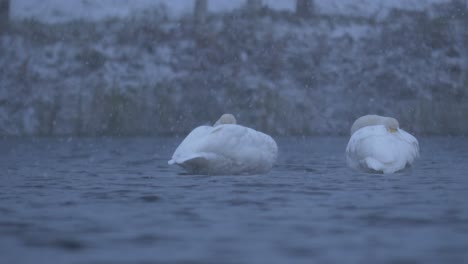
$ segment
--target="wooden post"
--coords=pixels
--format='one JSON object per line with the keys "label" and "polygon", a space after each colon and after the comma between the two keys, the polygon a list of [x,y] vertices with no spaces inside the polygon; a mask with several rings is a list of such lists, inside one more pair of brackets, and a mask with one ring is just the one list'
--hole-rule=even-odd
{"label": "wooden post", "polygon": [[3,32],[8,26],[9,22],[10,4],[10,0],[0,0],[0,32]]}
{"label": "wooden post", "polygon": [[247,13],[252,14],[257,14],[260,10],[262,6],[262,0],[247,0],[246,5],[246,7]]}
{"label": "wooden post", "polygon": [[314,11],[314,1],[312,0],[296,0],[296,14],[301,17],[310,17],[313,15]]}
{"label": "wooden post", "polygon": [[462,41],[463,45],[462,47],[463,51],[462,58],[462,66],[464,69],[464,73],[463,81],[462,85],[466,88],[465,89],[468,93],[468,24],[468,0],[465,0],[464,7],[464,14],[465,14],[462,19],[462,36],[463,34]]}
{"label": "wooden post", "polygon": [[204,23],[206,20],[208,5],[207,0],[195,0],[194,11],[194,19],[196,23]]}

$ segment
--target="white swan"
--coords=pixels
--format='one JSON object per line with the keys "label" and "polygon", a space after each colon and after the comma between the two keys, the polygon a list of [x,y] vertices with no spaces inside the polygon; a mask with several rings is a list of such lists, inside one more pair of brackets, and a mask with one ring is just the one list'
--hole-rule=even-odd
{"label": "white swan", "polygon": [[346,157],[348,165],[352,168],[359,169],[370,172],[393,173],[399,171],[412,164],[419,155],[419,145],[417,139],[410,134],[399,128],[399,124],[397,120],[393,118],[374,115],[367,115],[357,119],[352,126],[351,131],[351,137],[346,149]]}
{"label": "white swan", "polygon": [[277,144],[270,136],[252,129],[236,124],[236,120],[232,114],[225,114],[212,126],[200,126],[194,129],[182,142],[177,148],[168,164],[176,164],[182,167],[190,173],[223,175],[230,174],[256,174],[267,173],[272,168],[277,156]]}

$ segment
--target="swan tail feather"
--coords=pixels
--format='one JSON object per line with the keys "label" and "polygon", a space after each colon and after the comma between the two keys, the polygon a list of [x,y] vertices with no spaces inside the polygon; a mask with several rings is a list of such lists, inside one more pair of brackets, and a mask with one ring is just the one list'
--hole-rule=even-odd
{"label": "swan tail feather", "polygon": [[189,171],[194,172],[202,171],[205,168],[209,167],[210,163],[210,155],[206,153],[201,153],[197,154],[193,154],[188,156],[178,158],[174,160],[174,159],[168,162],[174,161],[172,163],[180,166]]}
{"label": "swan tail feather", "polygon": [[364,159],[364,165],[369,169],[375,171],[382,171],[383,167],[384,167],[382,163],[379,161],[371,157],[368,157]]}

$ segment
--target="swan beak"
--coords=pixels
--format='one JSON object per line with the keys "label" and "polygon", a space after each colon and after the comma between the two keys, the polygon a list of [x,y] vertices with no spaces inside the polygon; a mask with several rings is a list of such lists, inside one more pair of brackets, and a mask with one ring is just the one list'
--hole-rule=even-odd
{"label": "swan beak", "polygon": [[394,133],[397,132],[397,129],[393,128],[389,128],[388,130],[390,133]]}

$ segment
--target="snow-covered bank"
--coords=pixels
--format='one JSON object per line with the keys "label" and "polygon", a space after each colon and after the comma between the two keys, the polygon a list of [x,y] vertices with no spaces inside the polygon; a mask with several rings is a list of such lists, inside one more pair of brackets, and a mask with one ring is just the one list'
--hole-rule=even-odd
{"label": "snow-covered bank", "polygon": [[274,134],[301,135],[328,134],[347,134],[351,123],[356,117],[366,113],[374,113],[396,116],[405,128],[418,134],[468,134],[468,96],[466,63],[468,35],[466,30],[467,20],[452,4],[432,7],[433,17],[421,11],[394,10],[382,21],[334,15],[324,15],[308,20],[301,20],[288,13],[265,9],[260,17],[254,19],[244,16],[240,11],[212,15],[204,26],[196,26],[187,18],[176,20],[168,19],[165,11],[155,9],[142,16],[93,22],[71,22],[63,24],[44,24],[33,22],[17,22],[8,33],[0,36],[0,79],[0,134],[9,135],[162,134],[183,134],[201,122],[212,122],[223,112],[234,112],[241,123]]}
{"label": "snow-covered bank", "polygon": [[[17,20],[33,18],[42,22],[47,23],[64,22],[78,19],[85,20],[99,20],[116,17],[123,18],[143,10],[158,8],[162,6],[165,8],[169,16],[179,18],[185,16],[191,12],[193,8],[194,0],[79,0],[43,0],[39,1],[33,0],[12,0],[12,17]],[[449,0],[315,0],[316,9],[322,14],[334,15],[371,16],[385,16],[392,8],[396,8],[408,10],[423,10],[427,8],[432,4],[446,2]],[[208,10],[215,13],[224,12],[230,12],[241,7],[247,0],[208,0]],[[295,7],[295,0],[263,0],[263,4],[269,8],[279,11],[293,11]]]}

